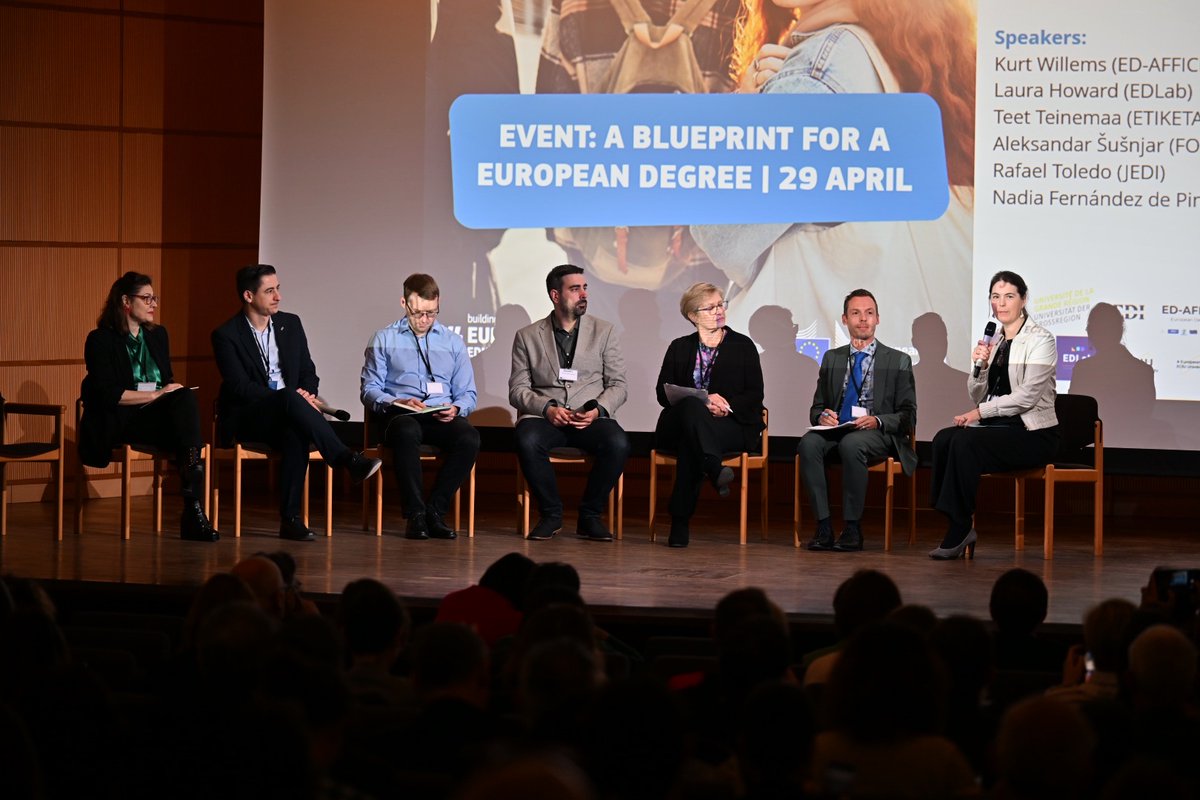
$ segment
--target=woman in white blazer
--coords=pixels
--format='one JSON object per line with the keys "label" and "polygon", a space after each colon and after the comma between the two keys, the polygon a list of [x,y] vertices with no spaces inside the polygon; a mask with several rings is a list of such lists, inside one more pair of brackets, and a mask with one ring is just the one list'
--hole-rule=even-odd
{"label": "woman in white blazer", "polygon": [[976,493],[981,476],[986,473],[1032,468],[1050,463],[1057,449],[1059,436],[1055,411],[1057,350],[1054,335],[1027,316],[1027,285],[1016,272],[1000,271],[991,278],[989,295],[992,313],[1002,326],[1002,336],[978,343],[971,360],[984,366],[968,376],[968,392],[975,407],[953,419],[956,426],[940,430],[933,440],[932,506],[948,517],[948,529],[940,546],[929,553],[931,558],[944,560],[973,556],[978,532],[972,527]]}

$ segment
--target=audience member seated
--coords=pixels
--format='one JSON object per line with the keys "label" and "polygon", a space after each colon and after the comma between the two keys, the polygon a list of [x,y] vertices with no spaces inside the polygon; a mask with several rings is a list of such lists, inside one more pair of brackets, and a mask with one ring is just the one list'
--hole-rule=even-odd
{"label": "audience member seated", "polygon": [[[1063,680],[1061,686],[1049,688],[1046,693],[1048,697],[1076,705],[1098,700],[1115,699],[1120,689],[1119,682],[1127,667],[1127,653],[1131,642],[1130,629],[1136,610],[1134,604],[1122,599],[1109,599],[1089,610],[1083,621],[1084,644],[1070,647],[1062,668]],[[1086,662],[1089,657],[1093,663],[1090,669]]]}
{"label": "audience member seated", "polygon": [[1092,756],[1094,738],[1082,715],[1073,706],[1043,697],[1025,699],[1011,707],[1004,715],[995,742],[998,781],[991,796],[997,800],[1069,800],[1083,796],[1093,767]]}
{"label": "audience member seated", "polygon": [[1001,575],[993,586],[989,607],[991,617],[995,625],[995,646],[996,666],[998,670],[1010,670],[1058,672],[1062,665],[1065,653],[1062,645],[1038,636],[1037,630],[1045,620],[1048,609],[1048,592],[1041,578],[1025,569],[1013,568]]}
{"label": "audience member seated", "polygon": [[346,679],[354,699],[361,704],[383,706],[399,710],[409,710],[415,707],[415,695],[410,680],[393,673],[397,662],[409,639],[411,623],[407,608],[392,590],[375,580],[365,578],[347,583],[339,600],[337,615],[338,626],[343,639],[347,664]]}
{"label": "audience member seated", "polygon": [[815,733],[815,722],[804,691],[794,683],[764,683],[748,696],[739,720],[736,748],[740,775],[745,788],[745,800],[767,800],[802,797],[808,780]]}
{"label": "audience member seated", "polygon": [[[993,778],[989,751],[999,720],[984,703],[985,693],[994,673],[992,638],[981,621],[967,616],[952,616],[936,624],[929,636],[930,645],[947,673],[947,703],[944,733],[967,759],[975,773],[982,776],[985,788],[990,786]],[[895,623],[895,613],[888,618],[889,623]]]}
{"label": "audience member seated", "polygon": [[839,586],[833,598],[834,626],[839,642],[828,648],[807,654],[802,661],[804,668],[803,683],[806,687],[829,682],[831,674],[835,670],[841,649],[845,643],[858,629],[867,624],[880,621],[902,605],[899,589],[889,576],[876,570],[859,570]]}
{"label": "audience member seated", "polygon": [[979,794],[975,773],[954,744],[939,734],[946,698],[944,671],[925,641],[914,631],[887,623],[875,623],[860,627],[841,652],[827,690],[829,727],[816,736],[811,777],[822,796],[942,798],[971,796]]}
{"label": "audience member seated", "polygon": [[447,594],[439,604],[435,622],[459,622],[472,627],[490,649],[501,639],[516,634],[522,619],[521,606],[526,583],[536,563],[522,554],[513,552],[503,556],[487,568],[478,584]]}

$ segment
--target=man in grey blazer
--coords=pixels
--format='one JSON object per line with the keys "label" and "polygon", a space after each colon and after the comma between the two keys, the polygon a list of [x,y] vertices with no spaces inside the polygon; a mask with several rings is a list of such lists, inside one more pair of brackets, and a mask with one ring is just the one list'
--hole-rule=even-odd
{"label": "man in grey blazer", "polygon": [[540,520],[527,537],[534,540],[548,540],[562,529],[563,506],[548,452],[555,447],[574,447],[590,453],[594,460],[579,508],[577,530],[579,537],[595,541],[611,541],[613,537],[600,520],[606,498],[621,476],[629,450],[627,435],[613,416],[626,399],[625,367],[616,332],[610,323],[587,315],[587,286],[581,267],[561,264],[550,271],[545,281],[553,309],[547,317],[519,330],[514,338],[508,400],[517,411],[516,444],[520,465],[539,508]]}
{"label": "man in grey blazer", "polygon": [[[855,289],[844,298],[842,321],[852,339],[850,344],[826,352],[822,360],[810,413],[810,424],[818,427],[803,435],[798,447],[802,476],[818,521],[815,535],[808,544],[808,550],[858,551],[863,549],[861,522],[870,464],[897,455],[907,476],[913,474],[918,460],[910,445],[910,433],[916,426],[916,392],[910,356],[879,343],[874,334],[880,318],[874,294],[865,289]],[[835,449],[843,466],[843,530],[835,542],[827,493],[825,458]]]}

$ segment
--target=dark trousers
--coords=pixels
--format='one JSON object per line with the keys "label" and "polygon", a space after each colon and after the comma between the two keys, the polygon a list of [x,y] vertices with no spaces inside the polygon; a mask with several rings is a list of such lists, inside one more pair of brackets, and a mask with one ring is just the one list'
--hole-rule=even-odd
{"label": "dark trousers", "polygon": [[975,509],[976,494],[981,476],[985,473],[1034,468],[1051,462],[1057,449],[1059,437],[1057,426],[1032,432],[1021,426],[983,426],[979,427],[954,427],[943,429],[936,434],[932,443],[933,460],[932,469],[931,505],[948,517],[952,525],[968,528]]}
{"label": "dark trousers", "polygon": [[[454,494],[466,479],[476,459],[480,444],[479,432],[464,417],[456,417],[448,422],[436,420],[431,414],[409,415],[396,413],[388,415],[383,440],[392,451],[395,474],[400,488],[403,513],[407,517],[422,513],[428,508],[442,515],[448,510]],[[436,446],[441,452],[444,462],[438,471],[427,505],[422,501],[422,470],[420,458],[420,448],[422,444]]]}
{"label": "dark trousers", "polygon": [[613,418],[598,418],[586,428],[578,429],[570,426],[556,427],[543,418],[527,418],[517,423],[515,434],[519,462],[541,515],[550,518],[562,518],[563,504],[558,491],[555,473],[549,461],[549,450],[558,447],[572,447],[588,452],[594,460],[579,507],[579,518],[600,516],[605,506],[607,497],[618,481],[629,453],[628,436]]}
{"label": "dark trousers", "polygon": [[350,449],[336,436],[326,418],[293,389],[282,389],[242,409],[235,435],[239,441],[266,443],[281,453],[280,486],[281,490],[280,513],[282,518],[296,517],[300,514],[305,476],[308,468],[310,447],[314,443],[325,461],[330,464],[341,465],[350,456]]}
{"label": "dark trousers", "polygon": [[857,430],[846,428],[827,432],[810,431],[804,434],[798,446],[801,473],[816,518],[821,521],[830,517],[826,471],[826,459],[835,449],[843,470],[842,481],[843,485],[842,516],[845,521],[861,521],[869,477],[868,466],[885,459],[890,455],[888,441],[879,430]]}
{"label": "dark trousers", "polygon": [[670,515],[674,518],[690,518],[694,513],[706,473],[714,468],[719,469],[720,458],[724,453],[745,451],[748,430],[731,416],[715,418],[703,402],[693,396],[663,410],[658,419],[655,434],[656,449],[674,451],[677,459],[675,481],[668,507]]}
{"label": "dark trousers", "polygon": [[135,408],[124,421],[119,432],[119,442],[149,446],[178,455],[182,451],[203,446],[197,398],[192,389],[182,388],[161,396],[151,403]]}

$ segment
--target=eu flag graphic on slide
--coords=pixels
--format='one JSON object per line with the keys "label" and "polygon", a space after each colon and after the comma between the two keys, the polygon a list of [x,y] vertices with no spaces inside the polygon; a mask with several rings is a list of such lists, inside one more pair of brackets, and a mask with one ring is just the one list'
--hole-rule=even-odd
{"label": "eu flag graphic on slide", "polygon": [[805,338],[797,337],[796,342],[796,349],[798,353],[809,357],[820,364],[824,355],[830,348],[830,339],[826,338]]}

